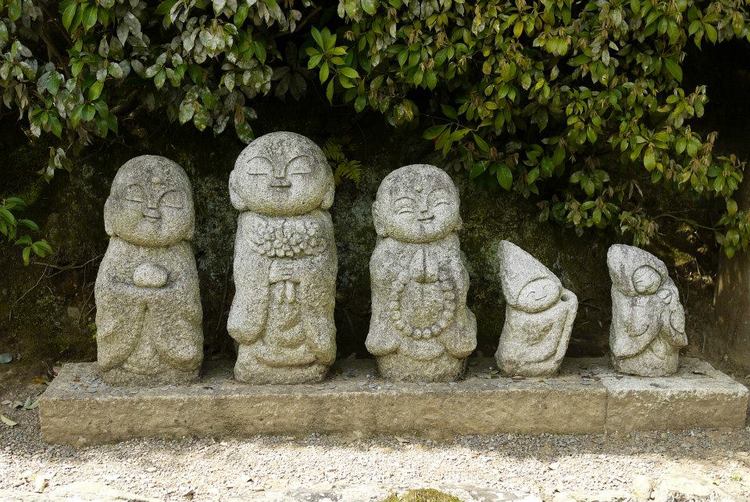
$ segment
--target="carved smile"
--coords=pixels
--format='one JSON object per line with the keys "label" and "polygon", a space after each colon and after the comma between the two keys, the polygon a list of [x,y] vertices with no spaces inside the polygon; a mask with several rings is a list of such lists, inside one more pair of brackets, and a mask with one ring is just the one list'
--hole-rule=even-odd
{"label": "carved smile", "polygon": [[432,221],[435,217],[434,215],[430,215],[430,216],[421,217],[417,218],[418,221],[423,222],[427,222]]}
{"label": "carved smile", "polygon": [[291,186],[291,182],[287,180],[275,180],[270,182],[270,187],[277,188],[290,188]]}

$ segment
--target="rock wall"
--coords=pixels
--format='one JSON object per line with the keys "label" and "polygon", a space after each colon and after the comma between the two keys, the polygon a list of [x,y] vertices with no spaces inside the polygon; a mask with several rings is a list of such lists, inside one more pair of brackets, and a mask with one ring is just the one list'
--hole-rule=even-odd
{"label": "rock wall", "polygon": [[[230,273],[237,214],[229,202],[227,182],[235,160],[244,145],[227,134],[217,138],[190,129],[156,122],[147,129],[124,123],[125,139],[92,145],[72,174],[60,171],[49,185],[36,185],[38,197],[29,215],[40,223],[58,253],[39,264],[23,267],[17,249],[4,245],[0,257],[0,352],[10,351],[27,358],[94,360],[95,355],[93,286],[98,264],[107,244],[101,211],[116,169],[128,159],[142,153],[167,156],[185,168],[193,184],[197,219],[195,245],[204,314],[204,332],[207,358],[222,357],[234,349],[226,330],[226,317],[235,290]],[[538,209],[533,202],[507,193],[493,183],[471,182],[465,172],[449,171],[460,191],[463,226],[459,233],[471,280],[467,302],[478,318],[478,353],[488,356],[494,353],[503,324],[505,307],[501,291],[496,250],[501,239],[509,240],[529,251],[559,277],[565,287],[575,292],[581,302],[567,355],[601,355],[606,352],[610,314],[610,283],[606,266],[606,247],[615,240],[611,234],[591,232],[579,237],[570,230],[538,221]],[[338,357],[367,356],[364,344],[370,313],[369,260],[376,238],[370,210],[379,183],[390,170],[411,163],[445,164],[429,142],[420,139],[419,132],[389,128],[378,115],[353,116],[325,107],[302,107],[294,102],[283,107],[277,103],[260,110],[256,134],[288,129],[308,136],[321,145],[331,136],[344,144],[347,157],[363,162],[363,177],[358,184],[345,180],[338,187],[332,213],[335,229],[339,261],[336,312]],[[34,173],[45,161],[45,145],[29,145],[23,135],[11,133],[0,139],[0,150],[8,153],[8,173],[19,185],[0,188],[0,196],[24,191],[36,177]],[[695,326],[710,324],[705,316],[706,294],[699,292],[688,297],[688,328],[698,346],[705,330]],[[352,125],[342,135],[341,123]]]}

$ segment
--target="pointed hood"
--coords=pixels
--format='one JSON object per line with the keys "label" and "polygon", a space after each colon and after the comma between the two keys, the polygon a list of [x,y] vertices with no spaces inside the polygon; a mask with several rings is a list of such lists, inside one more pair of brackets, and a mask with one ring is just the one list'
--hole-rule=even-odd
{"label": "pointed hood", "polygon": [[549,269],[527,252],[510,241],[502,240],[499,245],[498,254],[500,261],[500,276],[503,293],[507,303],[516,308],[526,309],[521,304],[519,296],[525,286],[541,279],[546,279],[552,282],[561,295],[562,291],[562,285],[560,281]]}

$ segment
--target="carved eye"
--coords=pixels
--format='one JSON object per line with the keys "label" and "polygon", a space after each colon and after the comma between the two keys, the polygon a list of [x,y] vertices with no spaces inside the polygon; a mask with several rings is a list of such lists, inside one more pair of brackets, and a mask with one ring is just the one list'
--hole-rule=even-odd
{"label": "carved eye", "polygon": [[145,193],[143,187],[134,183],[133,185],[130,185],[126,188],[124,198],[129,201],[133,202],[140,203],[144,202],[145,198]]}
{"label": "carved eye", "polygon": [[397,215],[408,214],[413,214],[415,211],[414,207],[415,201],[408,197],[401,197],[395,201],[395,207]]}
{"label": "carved eye", "polygon": [[255,157],[248,162],[247,174],[252,175],[266,175],[270,174],[273,170],[273,165],[271,161],[267,158],[263,157]]}
{"label": "carved eye", "polygon": [[160,200],[160,204],[166,207],[172,208],[179,209],[183,208],[185,204],[185,196],[183,192],[173,190],[167,192],[162,195]]}
{"label": "carved eye", "polygon": [[451,199],[449,193],[444,189],[440,188],[435,190],[429,194],[429,200],[432,206],[433,207],[437,207],[451,204]]}
{"label": "carved eye", "polygon": [[290,174],[310,174],[312,171],[312,159],[306,155],[302,155],[294,158],[287,164],[287,172]]}

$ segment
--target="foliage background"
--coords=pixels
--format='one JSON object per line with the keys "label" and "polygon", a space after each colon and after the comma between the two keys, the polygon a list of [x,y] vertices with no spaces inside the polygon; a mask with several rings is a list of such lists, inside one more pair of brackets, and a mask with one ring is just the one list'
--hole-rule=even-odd
{"label": "foliage background", "polygon": [[[742,110],[743,56],[747,56],[748,8],[745,1],[477,1],[349,0],[319,3],[267,0],[169,0],[161,3],[132,0],[0,0],[0,83],[4,150],[10,153],[0,197],[21,196],[31,209],[13,211],[5,223],[29,234],[28,239],[6,236],[33,265],[24,270],[4,251],[2,268],[10,279],[0,306],[6,333],[19,348],[33,338],[48,355],[90,355],[93,334],[90,288],[106,240],[100,227],[101,204],[114,171],[128,157],[143,152],[164,154],[184,164],[194,179],[203,231],[197,243],[210,344],[218,353],[227,348],[222,316],[232,285],[226,271],[235,219],[223,194],[226,176],[239,149],[257,133],[283,128],[303,132],[324,145],[340,179],[337,224],[342,271],[337,319],[345,351],[360,350],[368,315],[366,261],[374,239],[369,228],[369,203],[379,180],[389,170],[412,161],[432,161],[453,173],[463,192],[465,228],[462,237],[472,268],[473,306],[478,311],[486,353],[496,341],[503,315],[499,289],[490,275],[492,239],[511,238],[537,254],[585,298],[571,352],[597,354],[605,350],[609,306],[602,250],[615,239],[647,246],[679,269],[683,293],[701,324],[720,247],[728,257],[748,246],[750,224],[736,196],[747,152],[728,121]],[[37,332],[50,308],[61,315],[51,329],[60,334],[54,343]],[[731,136],[717,148],[715,129]],[[699,333],[696,347],[706,349],[706,333]],[[708,101],[706,83],[716,106],[713,117]],[[49,259],[44,236],[57,253]]]}

